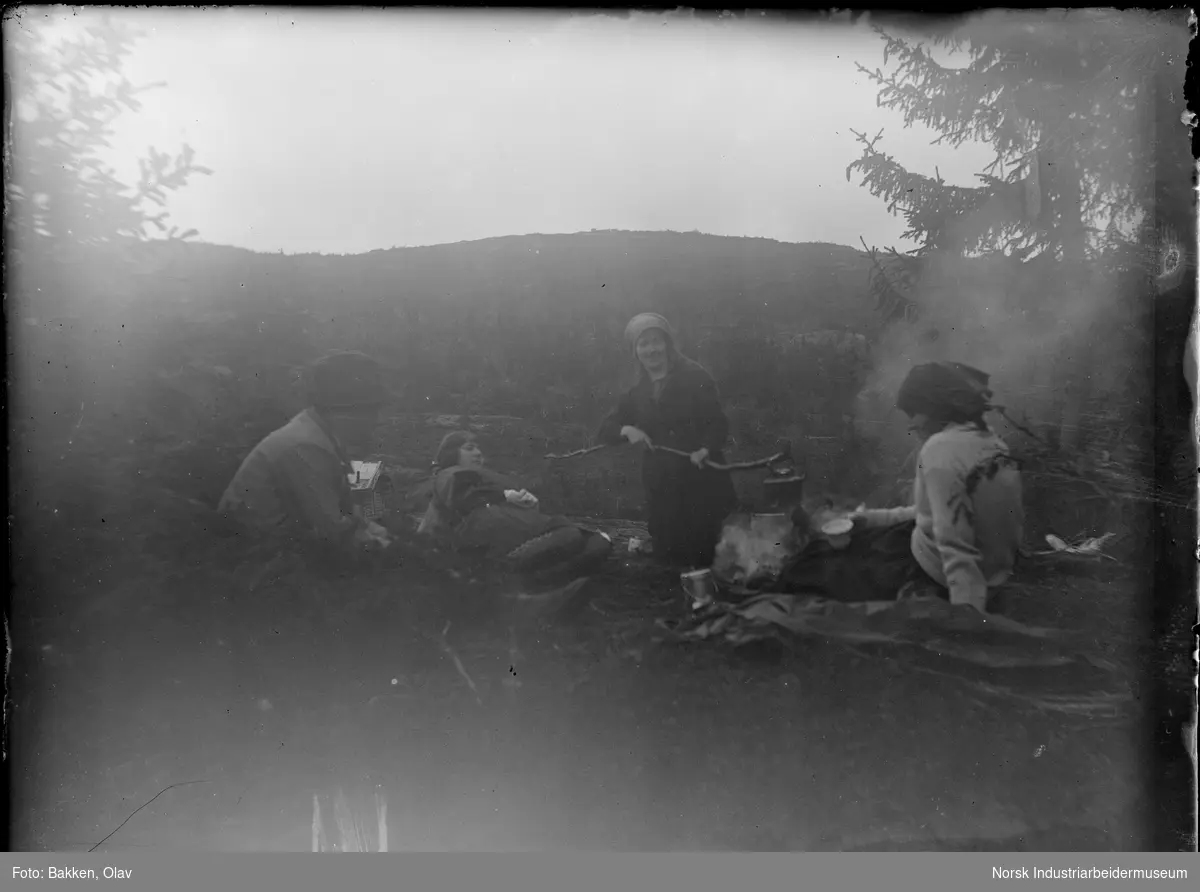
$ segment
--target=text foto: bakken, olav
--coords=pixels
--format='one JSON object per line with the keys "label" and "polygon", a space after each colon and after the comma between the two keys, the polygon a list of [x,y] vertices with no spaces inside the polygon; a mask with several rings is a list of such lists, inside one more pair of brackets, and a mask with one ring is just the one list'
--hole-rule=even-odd
{"label": "text foto: bakken, olav", "polygon": [[44,871],[40,869],[15,866],[12,869],[12,878],[29,879],[129,879],[131,875],[131,870],[122,869],[106,866],[100,871],[90,868],[84,869],[69,867],[60,867],[50,866]]}

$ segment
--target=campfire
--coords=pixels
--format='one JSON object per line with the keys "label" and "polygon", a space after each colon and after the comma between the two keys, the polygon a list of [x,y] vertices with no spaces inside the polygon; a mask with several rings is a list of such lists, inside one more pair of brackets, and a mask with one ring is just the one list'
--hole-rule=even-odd
{"label": "campfire", "polygon": [[789,560],[799,553],[805,543],[807,533],[798,534],[788,514],[737,515],[729,521],[724,528],[716,550],[713,572],[721,580],[729,584],[753,588],[767,583],[777,578]]}

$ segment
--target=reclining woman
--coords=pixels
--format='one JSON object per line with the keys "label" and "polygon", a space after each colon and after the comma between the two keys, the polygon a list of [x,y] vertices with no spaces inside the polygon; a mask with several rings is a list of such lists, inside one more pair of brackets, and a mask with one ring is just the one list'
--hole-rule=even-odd
{"label": "reclining woman", "polygon": [[[818,538],[779,581],[785,591],[816,590],[845,601],[892,600],[909,597],[932,597],[987,613],[989,593],[1012,576],[1023,536],[1022,482],[1020,472],[1005,443],[988,427],[984,417],[990,406],[989,375],[960,363],[931,363],[913,368],[899,390],[896,406],[910,418],[909,430],[921,439],[911,505],[888,509],[860,509],[850,515],[855,527],[848,548],[839,552]],[[812,520],[801,511],[792,515],[798,529],[806,529]]]}
{"label": "reclining woman", "polygon": [[582,529],[563,517],[546,515],[539,510],[536,499],[513,481],[484,467],[484,455],[472,433],[458,430],[445,436],[435,457],[432,496],[417,532],[443,539],[459,551],[475,554],[539,583],[567,581],[591,575],[607,560],[612,550],[611,540],[601,533]]}

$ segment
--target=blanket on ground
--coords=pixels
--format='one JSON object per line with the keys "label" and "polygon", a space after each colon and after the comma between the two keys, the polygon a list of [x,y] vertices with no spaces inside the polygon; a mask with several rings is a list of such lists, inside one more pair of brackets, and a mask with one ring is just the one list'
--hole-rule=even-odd
{"label": "blanket on ground", "polygon": [[783,594],[762,594],[736,604],[717,602],[681,622],[659,622],[670,638],[680,642],[720,641],[739,646],[768,639],[792,642],[807,636],[826,639],[866,653],[902,649],[912,653],[916,669],[960,678],[986,693],[1019,697],[1041,709],[1096,717],[1120,715],[1132,702],[1127,685],[1121,683],[1117,666],[1083,651],[1081,638],[1059,630],[1026,626],[1012,620],[932,598],[886,601],[840,602],[821,597]]}

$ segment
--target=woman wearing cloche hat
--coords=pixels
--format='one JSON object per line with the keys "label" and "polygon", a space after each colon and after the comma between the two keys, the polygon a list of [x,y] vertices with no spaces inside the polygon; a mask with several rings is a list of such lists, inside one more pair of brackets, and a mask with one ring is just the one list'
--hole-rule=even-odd
{"label": "woman wearing cloche hat", "polygon": [[[729,427],[713,378],[702,366],[680,353],[672,327],[662,315],[644,312],[631,319],[624,335],[637,364],[638,380],[600,426],[597,441],[611,446],[626,442],[647,446],[643,458],[643,484],[654,556],[676,566],[709,567],[725,518],[736,508],[737,499],[729,473],[707,467],[706,461],[722,463]],[[665,446],[690,453],[691,460],[666,452],[656,451],[653,446]]]}

